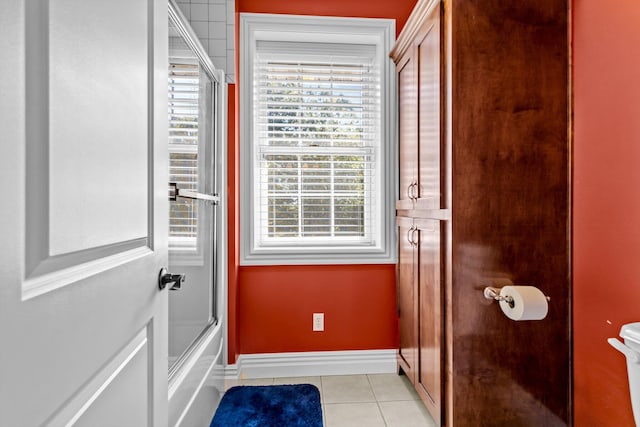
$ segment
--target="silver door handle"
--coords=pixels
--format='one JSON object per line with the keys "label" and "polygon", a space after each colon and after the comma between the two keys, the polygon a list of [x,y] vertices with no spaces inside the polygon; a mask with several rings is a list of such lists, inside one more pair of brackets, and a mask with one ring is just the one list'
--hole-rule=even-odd
{"label": "silver door handle", "polygon": [[178,197],[182,198],[202,200],[213,202],[213,204],[218,204],[220,201],[220,197],[216,194],[212,195],[178,188],[176,183],[169,182],[169,201],[175,201]]}
{"label": "silver door handle", "polygon": [[187,276],[183,274],[172,274],[167,272],[166,268],[163,267],[160,271],[158,278],[158,286],[160,290],[165,289],[168,285],[170,290],[180,290]]}
{"label": "silver door handle", "polygon": [[187,190],[177,189],[177,197],[202,200],[211,201],[215,204],[219,203],[220,199],[219,195],[212,195],[201,193],[191,191]]}

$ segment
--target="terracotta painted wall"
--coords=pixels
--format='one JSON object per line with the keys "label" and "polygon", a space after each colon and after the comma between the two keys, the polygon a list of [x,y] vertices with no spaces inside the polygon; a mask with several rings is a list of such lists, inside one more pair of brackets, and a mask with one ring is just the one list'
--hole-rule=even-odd
{"label": "terracotta painted wall", "polygon": [[228,329],[227,333],[228,359],[229,363],[234,363],[237,345],[236,315],[237,311],[237,286],[239,274],[239,189],[237,184],[239,169],[239,147],[237,142],[238,128],[238,123],[236,119],[238,110],[236,101],[237,97],[237,84],[228,84],[228,149],[227,153],[228,159],[227,182],[228,206],[228,284],[227,295],[228,309],[227,313]]}
{"label": "terracotta painted wall", "polygon": [[330,16],[357,17],[380,18],[396,19],[396,33],[398,34],[405,24],[417,0],[369,0],[365,1],[361,0],[236,0],[237,10],[239,12],[284,14]]}
{"label": "terracotta painted wall", "polygon": [[[237,239],[230,244],[229,317],[229,344],[228,361],[233,364],[239,354],[282,352],[380,349],[396,348],[398,339],[395,306],[395,265],[306,266],[239,267],[237,257],[238,206],[235,198],[231,204],[229,231]],[[358,0],[236,0],[236,19],[241,12],[383,18],[396,19],[397,34],[402,28],[417,0],[373,0],[365,2]],[[325,331],[312,333],[312,312],[325,312]],[[237,156],[230,159],[230,191],[237,195]],[[238,138],[230,135],[230,152],[237,154]],[[238,106],[233,107],[237,118]]]}
{"label": "terracotta painted wall", "polygon": [[[238,295],[239,307],[239,336],[241,353],[259,353],[282,352],[339,350],[383,349],[394,348],[396,344],[397,328],[395,317],[395,268],[384,265],[368,267],[357,265],[353,266],[278,266],[241,268],[241,277]],[[314,312],[325,312],[325,332],[312,332],[312,316]]]}
{"label": "terracotta painted wall", "polygon": [[574,385],[575,425],[592,427],[609,426],[614,427],[633,426],[624,357],[607,344],[607,338],[617,336],[622,324],[640,320],[640,7],[638,0],[617,0],[607,4],[591,0],[573,0],[574,96],[574,308]]}

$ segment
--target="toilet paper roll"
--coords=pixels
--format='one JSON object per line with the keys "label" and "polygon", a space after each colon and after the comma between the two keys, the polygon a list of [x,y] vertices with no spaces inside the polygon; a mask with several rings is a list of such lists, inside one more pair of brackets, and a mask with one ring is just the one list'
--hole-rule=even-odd
{"label": "toilet paper roll", "polygon": [[528,320],[540,320],[546,317],[548,310],[548,303],[545,295],[537,288],[533,286],[504,286],[500,292],[500,296],[513,298],[513,307],[506,301],[500,301],[499,305],[506,316],[515,321]]}

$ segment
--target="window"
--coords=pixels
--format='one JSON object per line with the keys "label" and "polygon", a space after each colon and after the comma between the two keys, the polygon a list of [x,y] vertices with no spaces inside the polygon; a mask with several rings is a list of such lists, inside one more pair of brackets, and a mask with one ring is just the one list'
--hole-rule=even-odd
{"label": "window", "polygon": [[[169,66],[169,181],[176,184],[178,188],[191,191],[198,191],[198,158],[199,138],[198,127],[199,111],[200,71],[197,61],[180,61],[174,58]],[[197,252],[198,222],[198,200],[179,198],[170,202],[169,225],[169,248],[174,251]]]}
{"label": "window", "polygon": [[[183,193],[213,193],[214,180],[213,153],[213,145],[215,141],[215,130],[213,116],[216,89],[212,79],[192,52],[178,47],[173,47],[170,59],[168,78],[169,128],[169,182],[174,185]],[[211,214],[203,200],[182,197],[178,197],[170,202],[169,219],[169,255],[172,263],[183,265],[201,265],[204,261],[204,244],[207,244],[211,228]]]}
{"label": "window", "polygon": [[241,252],[243,264],[352,263],[394,262],[395,246],[391,221],[393,217],[395,148],[394,105],[395,74],[386,53],[391,49],[394,22],[387,20],[242,14],[241,19],[241,167]]}

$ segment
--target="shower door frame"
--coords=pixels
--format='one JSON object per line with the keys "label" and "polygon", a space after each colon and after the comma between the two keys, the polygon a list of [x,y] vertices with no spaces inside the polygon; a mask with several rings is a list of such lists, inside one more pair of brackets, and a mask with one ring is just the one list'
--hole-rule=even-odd
{"label": "shower door frame", "polygon": [[[215,190],[219,196],[219,201],[212,207],[215,211],[213,222],[214,263],[213,279],[217,284],[212,291],[213,304],[211,314],[211,320],[171,367],[168,374],[169,426],[189,425],[197,420],[202,420],[212,416],[216,406],[215,398],[221,396],[224,391],[224,368],[226,364],[226,309],[227,287],[227,199],[225,195],[227,178],[227,154],[226,150],[227,130],[227,90],[224,71],[215,68],[188,22],[173,0],[168,0],[169,16],[178,31],[197,57],[201,66],[211,79],[215,88],[213,96],[213,117],[214,131],[212,147],[215,176],[213,176]],[[213,400],[197,398],[206,394],[215,396]],[[209,404],[198,405],[202,399]]]}

